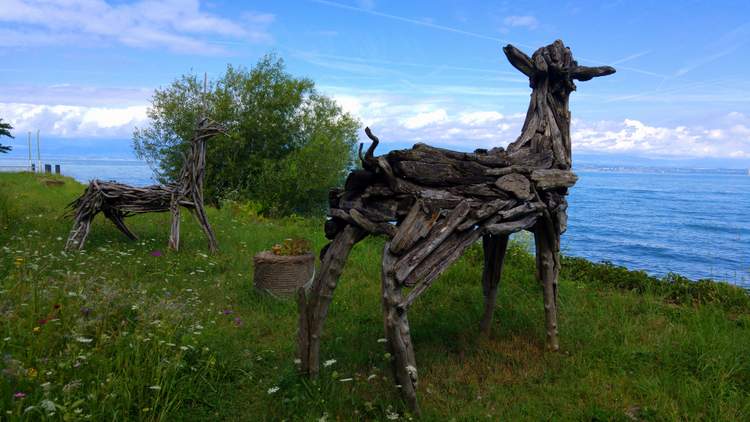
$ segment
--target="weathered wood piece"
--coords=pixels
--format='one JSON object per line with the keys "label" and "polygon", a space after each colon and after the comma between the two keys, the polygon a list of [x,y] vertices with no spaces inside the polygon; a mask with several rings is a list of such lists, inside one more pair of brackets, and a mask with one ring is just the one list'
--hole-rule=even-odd
{"label": "weathered wood piece", "polygon": [[447,239],[464,219],[470,211],[470,207],[468,202],[464,201],[455,208],[446,219],[445,218],[430,231],[429,235],[422,244],[414,248],[400,259],[394,264],[396,279],[400,282],[404,282],[411,272],[431,253]]}
{"label": "weathered wood piece", "polygon": [[424,211],[425,206],[422,200],[416,200],[410,210],[406,217],[399,227],[398,231],[391,242],[389,248],[390,252],[396,255],[400,255],[405,251],[409,249],[417,242],[427,235],[437,220],[439,214],[430,215]]}
{"label": "weathered wood piece", "polygon": [[524,175],[517,173],[512,173],[501,177],[495,181],[495,186],[501,190],[510,193],[515,197],[521,200],[530,200],[533,196],[530,182]]}
{"label": "weathered wood piece", "polygon": [[486,230],[491,234],[496,235],[508,235],[523,230],[527,229],[535,224],[538,218],[541,213],[534,213],[518,220],[508,221],[504,221],[501,223],[492,224],[486,226]]}
{"label": "weathered wood piece", "polygon": [[419,414],[419,408],[416,395],[416,390],[418,379],[413,344],[411,339],[406,307],[402,306],[403,299],[400,286],[394,278],[393,267],[396,257],[390,253],[390,245],[386,243],[383,254],[382,267],[382,296],[385,332],[388,348],[393,357],[392,365],[395,377],[407,404],[414,413]]}
{"label": "weathered wood piece", "polygon": [[538,170],[534,170],[530,176],[531,180],[535,185],[538,190],[545,190],[561,188],[568,188],[573,186],[576,182],[578,178],[572,171],[555,169],[542,169]]}
{"label": "weathered wood piece", "polygon": [[203,188],[205,169],[206,141],[216,135],[224,133],[224,129],[215,122],[205,118],[200,120],[190,144],[190,150],[184,161],[180,176],[176,182],[167,186],[159,185],[143,187],[134,187],[118,183],[92,180],[82,195],[68,205],[74,217],[74,223],[65,246],[65,250],[83,249],[92,221],[98,213],[102,212],[121,231],[129,238],[133,240],[137,238],[125,225],[123,218],[137,214],[156,212],[170,212],[172,216],[169,247],[175,250],[179,249],[180,206],[190,209],[207,237],[210,252],[218,251],[218,244],[205,212],[203,197]]}
{"label": "weathered wood piece", "polygon": [[497,293],[499,285],[509,238],[508,234],[495,235],[491,234],[483,235],[484,268],[482,279],[482,285],[485,302],[483,315],[480,324],[480,332],[484,335],[489,335],[495,307]]}
{"label": "weathered wood piece", "polygon": [[534,230],[536,250],[537,270],[537,276],[543,287],[545,318],[547,337],[547,346],[556,352],[559,348],[557,318],[557,280],[560,269],[559,252],[559,235],[549,216],[538,220]]}
{"label": "weathered wood piece", "polygon": [[332,297],[347,258],[353,246],[365,236],[366,232],[361,228],[348,224],[336,237],[330,245],[322,259],[321,267],[313,279],[304,285],[298,292],[299,325],[298,338],[298,351],[302,371],[316,377],[319,370],[319,359],[320,337]]}
{"label": "weathered wood piece", "polygon": [[[393,373],[403,398],[411,410],[418,413],[416,364],[407,315],[411,306],[467,248],[483,238],[484,268],[482,279],[484,308],[479,330],[489,334],[509,235],[520,230],[534,231],[536,245],[537,275],[543,287],[547,346],[554,351],[559,348],[557,320],[557,280],[560,269],[559,250],[560,235],[567,226],[567,191],[578,179],[571,170],[569,94],[576,88],[573,80],[585,80],[615,72],[611,67],[588,68],[578,65],[560,40],[539,49],[530,57],[509,44],[503,50],[511,64],[528,77],[532,92],[526,117],[520,136],[506,149],[477,150],[472,153],[452,151],[417,143],[412,149],[392,151],[382,156],[374,156],[379,140],[368,127],[365,131],[372,143],[364,154],[359,150],[363,168],[350,173],[343,190],[332,189],[329,200],[331,218],[325,222],[325,234],[334,241],[322,251],[321,270],[313,282],[299,292],[300,326],[298,342],[303,372],[313,375],[318,373],[320,333],[337,280],[353,244],[367,234],[382,234],[389,238],[384,247],[381,278],[384,321],[388,349],[393,356]],[[411,287],[407,295],[401,291]]]}

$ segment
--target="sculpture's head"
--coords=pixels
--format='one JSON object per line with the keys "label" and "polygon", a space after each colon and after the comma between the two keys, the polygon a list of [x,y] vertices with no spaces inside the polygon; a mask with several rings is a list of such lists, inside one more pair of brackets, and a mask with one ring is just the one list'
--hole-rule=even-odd
{"label": "sculpture's head", "polygon": [[565,100],[576,88],[574,80],[586,81],[596,77],[609,75],[615,73],[615,69],[609,66],[590,67],[586,66],[581,66],[575,61],[569,48],[565,46],[561,40],[556,40],[553,44],[537,49],[531,57],[509,44],[502,49],[512,65],[527,76],[533,89],[546,84],[548,92],[560,96]]}
{"label": "sculpture's head", "polygon": [[204,117],[199,120],[197,130],[197,134],[196,139],[200,139],[205,140],[216,135],[222,134],[226,135],[227,133],[226,128],[217,122],[207,117]]}

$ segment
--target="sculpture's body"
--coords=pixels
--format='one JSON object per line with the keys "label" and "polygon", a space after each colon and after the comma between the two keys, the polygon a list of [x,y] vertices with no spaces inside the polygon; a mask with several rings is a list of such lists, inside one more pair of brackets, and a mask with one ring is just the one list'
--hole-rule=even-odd
{"label": "sculpture's body", "polygon": [[[332,190],[330,198],[330,218],[326,223],[326,236],[333,240],[321,253],[321,267],[315,278],[299,292],[300,315],[299,348],[302,370],[314,376],[319,369],[319,343],[323,325],[336,283],[352,246],[368,234],[382,234],[388,237],[383,254],[382,269],[382,293],[386,335],[391,353],[396,381],[410,407],[418,413],[416,396],[417,372],[407,316],[408,307],[434,280],[472,244],[482,237],[485,257],[483,280],[485,307],[480,330],[489,331],[508,237],[511,233],[526,229],[535,234],[538,277],[543,285],[548,346],[558,350],[556,301],[559,266],[559,237],[566,227],[566,190],[575,183],[576,177],[571,171],[570,116],[567,99],[575,87],[573,80],[585,80],[614,73],[611,67],[581,67],[573,60],[569,49],[559,41],[536,51],[531,58],[510,45],[504,48],[508,61],[529,78],[533,92],[521,136],[505,150],[498,148],[467,153],[448,151],[419,144],[408,150],[393,151],[384,156],[373,157],[378,139],[366,130],[373,143],[362,159],[363,169],[351,172],[343,190]],[[401,294],[404,287],[413,288],[407,295]]]}
{"label": "sculpture's body", "polygon": [[136,236],[125,225],[124,218],[135,214],[170,211],[172,215],[171,230],[169,246],[175,250],[179,248],[180,207],[186,207],[193,212],[207,237],[210,251],[215,252],[218,248],[217,241],[207,219],[203,202],[203,182],[205,169],[206,141],[217,134],[222,133],[222,129],[215,123],[203,118],[199,123],[190,145],[190,150],[184,162],[180,177],[175,183],[165,186],[158,185],[145,187],[134,187],[118,183],[95,180],[91,182],[83,194],[69,205],[75,210],[75,221],[66,244],[66,249],[83,248],[93,219],[101,211],[112,223],[129,238],[135,240]]}

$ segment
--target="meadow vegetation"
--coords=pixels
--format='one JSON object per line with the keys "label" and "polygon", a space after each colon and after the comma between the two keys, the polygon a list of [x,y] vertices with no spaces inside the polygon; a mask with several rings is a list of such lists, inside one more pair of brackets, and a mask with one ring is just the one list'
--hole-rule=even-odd
{"label": "meadow vegetation", "polygon": [[[136,216],[128,221],[141,240],[131,243],[102,218],[96,220],[84,251],[62,252],[71,222],[63,217],[63,207],[84,189],[73,179],[0,173],[0,420],[393,420],[410,418],[394,391],[383,341],[379,267],[383,239],[370,238],[355,247],[336,292],[322,344],[321,378],[311,382],[298,375],[295,363],[296,304],[255,292],[252,286],[252,255],[288,238],[308,238],[316,252],[325,244],[321,219],[300,218],[266,219],[255,206],[226,200],[221,208],[207,210],[220,244],[220,253],[208,256],[204,237],[190,215],[184,215],[181,252],[168,251],[169,214]],[[482,311],[480,246],[475,247],[443,275],[409,313],[420,371],[419,395],[425,420],[750,420],[750,301],[745,290],[713,281],[692,282],[676,275],[660,279],[607,264],[594,264],[578,258],[565,258],[560,283],[560,353],[545,352],[542,297],[527,244],[520,238],[509,249],[491,337],[481,339],[478,326]]]}

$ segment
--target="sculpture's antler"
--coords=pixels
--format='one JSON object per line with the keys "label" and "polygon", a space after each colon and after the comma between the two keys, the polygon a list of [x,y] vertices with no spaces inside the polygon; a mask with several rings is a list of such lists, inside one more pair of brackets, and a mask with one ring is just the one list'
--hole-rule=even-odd
{"label": "sculpture's antler", "polygon": [[595,77],[605,76],[610,75],[615,73],[616,71],[613,67],[609,66],[590,67],[584,66],[577,66],[571,70],[571,78],[581,81],[587,81]]}
{"label": "sculpture's antler", "polygon": [[532,61],[530,57],[512,45],[509,44],[503,47],[503,51],[511,64],[517,69],[523,73],[528,77],[532,77],[534,73],[534,66]]}

